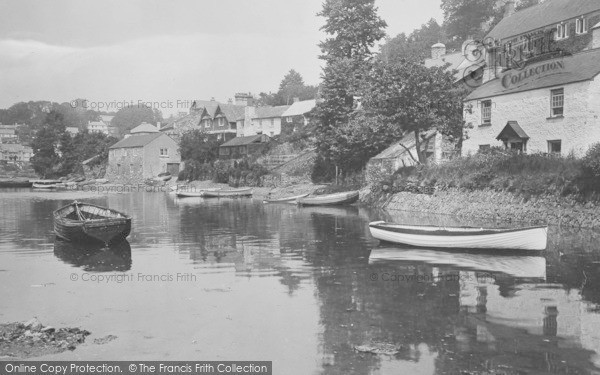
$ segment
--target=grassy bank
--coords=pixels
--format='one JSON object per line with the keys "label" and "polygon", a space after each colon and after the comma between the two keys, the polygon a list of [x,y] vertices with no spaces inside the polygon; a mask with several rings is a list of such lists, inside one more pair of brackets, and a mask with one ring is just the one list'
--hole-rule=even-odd
{"label": "grassy bank", "polygon": [[564,157],[550,156],[542,154],[521,154],[494,149],[490,151],[456,159],[439,165],[432,165],[403,168],[393,175],[383,179],[378,187],[385,193],[406,192],[427,192],[456,188],[470,191],[487,190],[510,192],[526,198],[546,195],[575,197],[579,200],[598,201],[600,197],[600,179],[594,171],[594,164],[599,157],[592,151],[581,160],[571,156]]}

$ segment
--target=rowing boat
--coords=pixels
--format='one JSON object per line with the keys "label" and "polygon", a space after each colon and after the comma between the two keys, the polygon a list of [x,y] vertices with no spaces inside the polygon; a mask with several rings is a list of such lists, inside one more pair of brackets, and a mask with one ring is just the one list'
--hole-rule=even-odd
{"label": "rowing boat", "polygon": [[66,185],[59,180],[33,180],[32,183],[32,188],[39,189],[55,189],[61,187],[65,187]]}
{"label": "rowing boat", "polygon": [[408,225],[388,223],[383,221],[376,221],[369,224],[371,235],[375,238],[382,241],[405,245],[430,248],[490,249],[524,250],[531,251],[540,251],[545,250],[547,243],[547,226],[540,226],[517,228],[488,228],[466,227],[443,227],[427,225]]}
{"label": "rowing boat", "polygon": [[283,203],[296,202],[298,199],[306,197],[310,194],[308,193],[299,195],[296,196],[286,197],[275,199],[266,199],[262,202],[267,203]]}
{"label": "rowing boat", "polygon": [[8,179],[0,179],[0,188],[15,188],[32,187],[32,183],[29,179],[15,178],[12,178]]}
{"label": "rowing boat", "polygon": [[220,188],[208,189],[204,189],[186,188],[188,189],[180,190],[176,190],[176,196],[181,198],[190,197],[204,197],[204,193],[208,191],[218,191],[222,189]]}
{"label": "rowing boat", "polygon": [[241,188],[239,189],[217,190],[207,190],[203,192],[203,197],[231,197],[252,196],[252,188]]}
{"label": "rowing boat", "polygon": [[115,210],[91,204],[76,202],[75,202],[60,208],[54,212],[54,230],[57,236],[66,240],[76,242],[93,242],[111,245],[121,242],[129,235],[131,228],[131,217],[125,214]]}
{"label": "rowing boat", "polygon": [[309,197],[301,198],[297,200],[299,205],[308,206],[338,205],[349,204],[355,203],[359,198],[359,191],[350,191],[348,192],[337,193],[331,194],[320,195]]}

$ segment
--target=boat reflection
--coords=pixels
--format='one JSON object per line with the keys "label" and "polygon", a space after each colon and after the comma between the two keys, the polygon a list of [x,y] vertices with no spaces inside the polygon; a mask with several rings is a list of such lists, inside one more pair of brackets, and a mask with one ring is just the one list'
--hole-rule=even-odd
{"label": "boat reflection", "polygon": [[355,206],[298,206],[298,212],[303,213],[308,213],[321,215],[338,216],[356,216],[359,212],[359,208]]}
{"label": "boat reflection", "polygon": [[456,269],[504,274],[516,278],[527,279],[546,280],[546,259],[541,256],[531,256],[504,254],[500,255],[480,252],[475,253],[467,252],[447,251],[394,247],[388,247],[386,248],[376,248],[372,250],[368,260],[370,264],[385,262],[408,262],[423,263],[435,266],[447,266]]}
{"label": "boat reflection", "polygon": [[59,239],[55,239],[54,246],[54,253],[56,257],[66,263],[76,267],[80,267],[89,272],[101,272],[124,271],[130,270],[132,265],[131,248],[129,242],[125,240],[114,246],[106,248],[102,245],[82,244],[73,243],[65,241]]}

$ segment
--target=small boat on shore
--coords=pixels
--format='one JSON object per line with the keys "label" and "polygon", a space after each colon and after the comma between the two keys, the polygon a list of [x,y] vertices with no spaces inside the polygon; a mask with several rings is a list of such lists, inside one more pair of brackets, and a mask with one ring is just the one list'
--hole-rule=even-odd
{"label": "small boat on shore", "polygon": [[115,210],[91,204],[81,203],[76,201],[54,211],[54,230],[57,236],[68,241],[79,242],[93,242],[102,243],[108,246],[121,242],[129,235],[131,228],[131,217],[125,214]]}
{"label": "small boat on shore", "polygon": [[32,183],[32,188],[37,189],[54,189],[67,186],[59,180],[33,180]]}
{"label": "small boat on shore", "polygon": [[443,227],[427,225],[408,225],[389,223],[382,221],[378,221],[369,223],[369,228],[372,236],[381,241],[411,246],[430,248],[486,249],[541,251],[547,247],[547,226],[541,226],[518,228],[488,228],[466,227]]}
{"label": "small boat on shore", "polygon": [[169,181],[172,177],[172,175],[168,172],[162,172],[164,173],[159,173],[157,179],[161,181]]}
{"label": "small boat on shore", "polygon": [[239,189],[217,190],[204,190],[202,197],[233,197],[252,196],[252,188],[241,188]]}
{"label": "small boat on shore", "polygon": [[267,203],[295,203],[298,199],[306,197],[310,194],[308,193],[305,194],[297,195],[296,196],[286,197],[275,199],[266,199],[262,202]]}
{"label": "small boat on shore", "polygon": [[208,191],[218,191],[222,188],[206,189],[187,188],[180,190],[176,190],[176,196],[181,198],[190,197],[203,197],[205,192]]}
{"label": "small boat on shore", "polygon": [[338,205],[351,204],[356,202],[359,198],[359,191],[350,191],[348,192],[344,192],[331,194],[319,195],[314,196],[310,197],[301,198],[297,200],[298,204],[304,206],[317,206],[334,205]]}
{"label": "small boat on shore", "polygon": [[0,188],[23,188],[32,187],[32,183],[29,179],[25,178],[8,178],[4,179],[0,179]]}

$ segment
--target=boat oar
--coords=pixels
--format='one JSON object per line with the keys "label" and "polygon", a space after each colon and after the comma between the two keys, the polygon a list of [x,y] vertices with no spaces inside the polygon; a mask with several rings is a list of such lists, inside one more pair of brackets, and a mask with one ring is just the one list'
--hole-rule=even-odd
{"label": "boat oar", "polygon": [[85,221],[87,220],[80,211],[77,202],[74,203],[76,213],[78,217],[81,221]]}

